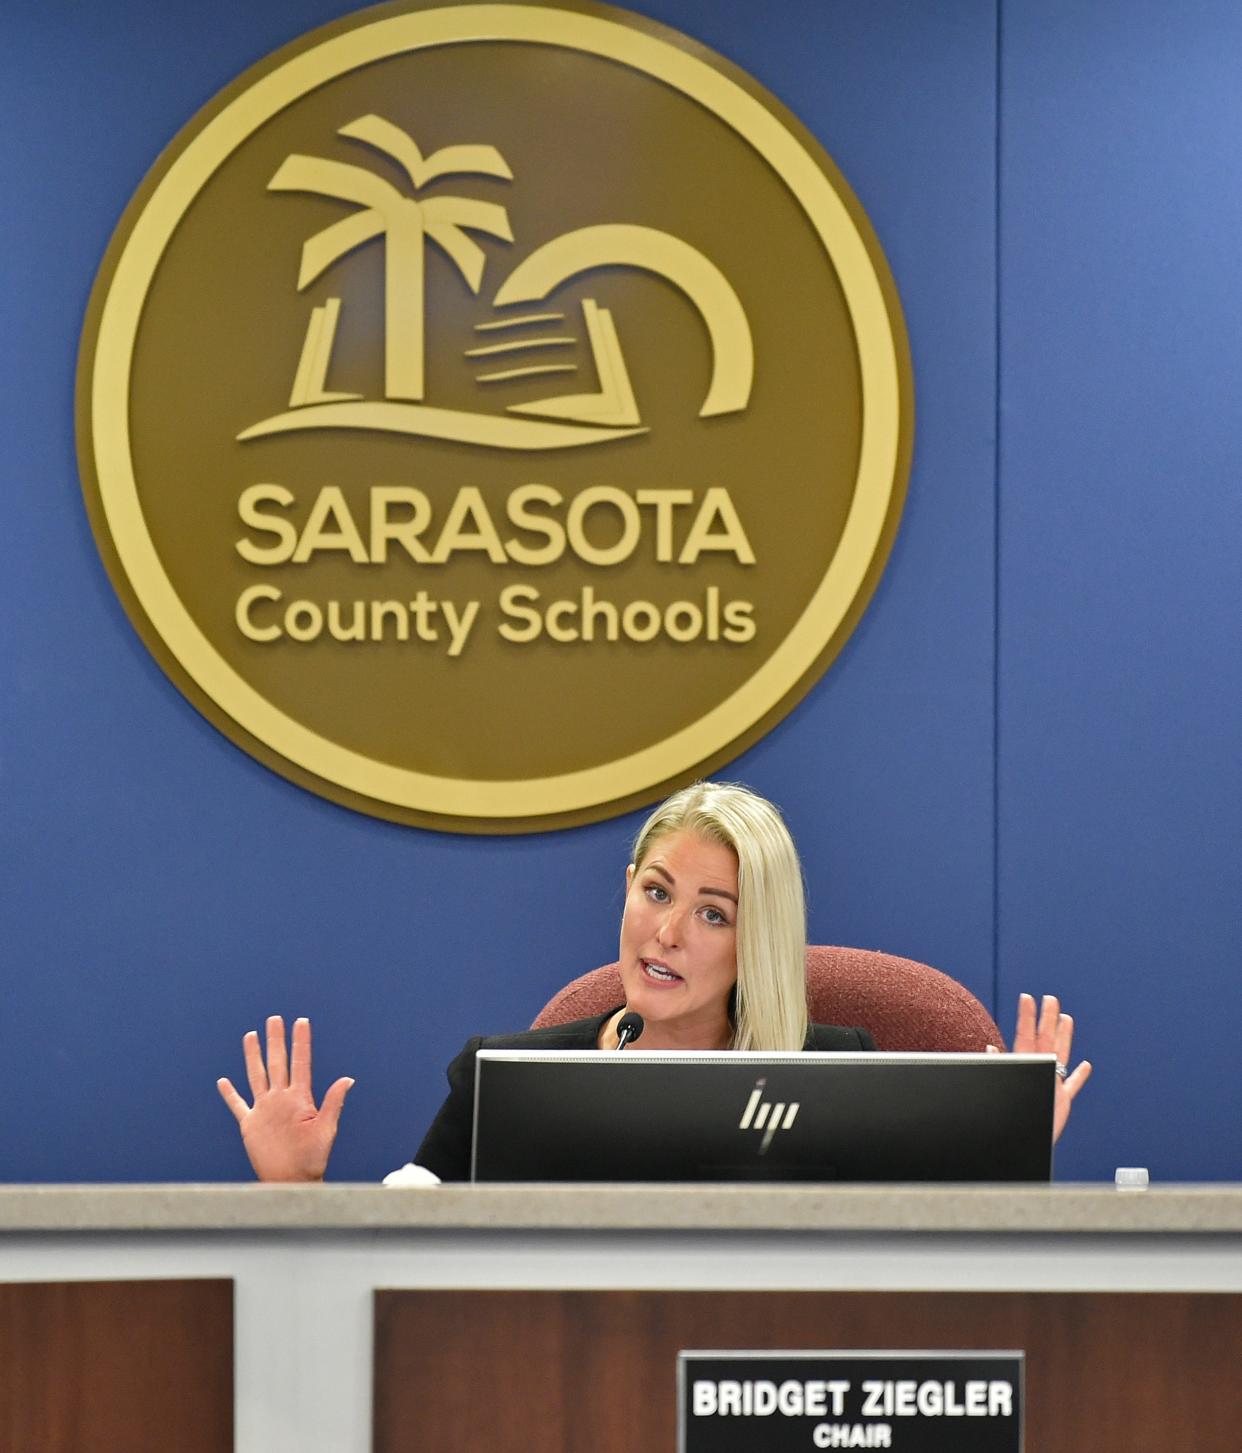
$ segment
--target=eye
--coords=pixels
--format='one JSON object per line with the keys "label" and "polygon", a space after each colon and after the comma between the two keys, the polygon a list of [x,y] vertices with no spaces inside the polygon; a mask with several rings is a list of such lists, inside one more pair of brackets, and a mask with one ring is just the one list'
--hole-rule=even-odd
{"label": "eye", "polygon": [[703,911],[703,915],[706,921],[713,926],[728,926],[729,920],[725,914],[718,908],[714,906],[707,906]]}
{"label": "eye", "polygon": [[658,882],[649,882],[644,887],[645,894],[653,901],[660,903],[668,901],[669,896],[665,887]]}

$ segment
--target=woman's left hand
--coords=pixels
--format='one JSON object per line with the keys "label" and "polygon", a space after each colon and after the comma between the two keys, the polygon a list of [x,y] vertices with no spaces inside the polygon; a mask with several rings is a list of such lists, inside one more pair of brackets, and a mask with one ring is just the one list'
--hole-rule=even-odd
{"label": "woman's left hand", "polygon": [[1012,1047],[1014,1053],[1054,1053],[1058,1063],[1053,1122],[1053,1142],[1059,1138],[1069,1117],[1073,1101],[1091,1074],[1092,1064],[1085,1060],[1068,1073],[1074,1026],[1072,1016],[1061,1012],[1058,997],[1051,995],[1044,995],[1037,1016],[1035,998],[1023,992],[1019,998],[1016,1027]]}

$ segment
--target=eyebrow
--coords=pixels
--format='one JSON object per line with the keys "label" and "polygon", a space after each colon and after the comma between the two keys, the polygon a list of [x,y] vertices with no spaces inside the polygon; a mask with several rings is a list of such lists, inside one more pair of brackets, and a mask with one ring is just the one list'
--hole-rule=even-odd
{"label": "eyebrow", "polygon": [[[697,890],[701,894],[721,897],[731,902],[736,906],[738,902],[737,896],[723,889],[706,886],[702,886]],[[661,875],[670,885],[675,885],[675,880],[671,874],[657,863],[650,863],[650,868]]]}

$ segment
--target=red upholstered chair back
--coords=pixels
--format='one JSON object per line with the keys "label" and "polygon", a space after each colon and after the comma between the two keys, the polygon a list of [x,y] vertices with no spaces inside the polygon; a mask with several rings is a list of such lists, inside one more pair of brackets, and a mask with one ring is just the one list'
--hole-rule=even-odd
{"label": "red upholstered chair back", "polygon": [[[926,964],[875,951],[831,946],[808,946],[806,955],[809,1014],[813,1022],[867,1028],[882,1051],[983,1051],[988,1044],[1004,1049],[1003,1037],[982,1003],[960,983]],[[537,1015],[532,1028],[562,1023],[603,1012],[624,1002],[617,963],[591,971],[562,988]]]}

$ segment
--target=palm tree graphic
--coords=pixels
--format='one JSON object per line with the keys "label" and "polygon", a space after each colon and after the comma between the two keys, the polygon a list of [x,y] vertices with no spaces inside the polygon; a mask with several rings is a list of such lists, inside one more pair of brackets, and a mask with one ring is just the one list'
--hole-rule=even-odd
{"label": "palm tree graphic", "polygon": [[[504,206],[456,196],[409,197],[381,177],[353,164],[295,154],[286,158],[269,183],[269,190],[306,192],[353,204],[361,209],[322,230],[304,242],[297,288],[302,291],[338,260],[372,238],[383,237],[385,246],[385,394],[388,399],[419,401],[424,397],[425,253],[428,238],[446,254],[475,294],[479,292],[486,262],[485,252],[466,232],[480,232],[511,243],[513,236]],[[512,180],[512,172],[496,147],[474,144],[445,146],[424,158],[412,137],[392,123],[376,115],[366,115],[340,128],[338,135],[364,143],[390,157],[403,168],[416,194],[431,181],[450,175],[475,175]]]}

